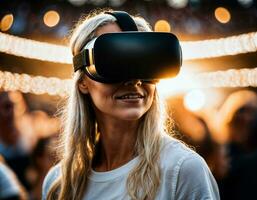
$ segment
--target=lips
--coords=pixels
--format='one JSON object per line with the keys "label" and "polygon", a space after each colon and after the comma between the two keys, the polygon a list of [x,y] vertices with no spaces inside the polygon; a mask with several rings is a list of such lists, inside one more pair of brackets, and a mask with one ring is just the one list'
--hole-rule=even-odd
{"label": "lips", "polygon": [[116,97],[116,99],[125,99],[123,100],[128,99],[143,99],[144,97],[145,96],[139,93],[125,93],[127,94],[123,94],[121,95]]}

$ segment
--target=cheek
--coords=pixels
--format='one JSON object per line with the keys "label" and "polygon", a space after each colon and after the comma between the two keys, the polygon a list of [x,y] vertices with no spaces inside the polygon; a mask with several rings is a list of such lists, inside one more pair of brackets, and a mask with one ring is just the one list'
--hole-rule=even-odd
{"label": "cheek", "polygon": [[149,110],[153,103],[155,94],[156,90],[155,92],[156,88],[155,90],[155,85],[148,85],[144,87],[144,88],[147,93],[147,98],[145,102],[144,103],[144,108],[146,112]]}
{"label": "cheek", "polygon": [[105,106],[106,106],[107,103],[112,100],[113,92],[114,92],[111,88],[105,87],[101,87],[103,86],[97,84],[92,87],[93,86],[89,86],[89,94],[91,97],[93,103],[97,108],[101,108]]}
{"label": "cheek", "polygon": [[156,90],[156,86],[154,85],[148,85],[146,88],[146,90],[148,94],[149,98],[148,97],[148,102],[149,100],[151,104],[152,103]]}
{"label": "cheek", "polygon": [[104,104],[108,99],[109,97],[110,99],[110,96],[107,91],[103,91],[96,89],[92,91],[89,91],[89,93],[94,104],[96,105],[100,104]]}

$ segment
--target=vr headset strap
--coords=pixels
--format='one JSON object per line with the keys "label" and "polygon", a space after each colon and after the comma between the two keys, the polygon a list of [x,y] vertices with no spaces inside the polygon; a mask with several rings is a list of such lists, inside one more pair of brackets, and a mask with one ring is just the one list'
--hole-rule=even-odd
{"label": "vr headset strap", "polygon": [[89,51],[88,49],[84,49],[84,50],[80,52],[80,53],[73,57],[73,61],[74,71],[75,72],[81,68],[87,66],[88,66],[92,63],[90,63],[89,55]]}
{"label": "vr headset strap", "polygon": [[[115,11],[111,12],[104,12],[113,16],[117,19],[117,23],[123,31],[138,31],[137,27],[134,21],[131,16],[127,13],[123,11]],[[91,64],[90,61],[89,57],[89,53],[88,49],[84,49],[84,50],[80,52],[80,53],[73,57],[73,61],[74,71],[75,72],[81,68],[83,67],[87,67]]]}
{"label": "vr headset strap", "polygon": [[109,14],[113,16],[118,20],[116,21],[119,26],[120,27],[122,31],[138,31],[137,27],[134,21],[130,15],[126,12],[122,11],[115,11],[111,12],[105,12],[105,14]]}

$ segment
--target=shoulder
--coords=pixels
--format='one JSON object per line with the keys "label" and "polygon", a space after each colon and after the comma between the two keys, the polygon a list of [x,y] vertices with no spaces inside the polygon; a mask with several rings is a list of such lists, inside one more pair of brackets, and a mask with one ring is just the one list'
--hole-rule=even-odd
{"label": "shoulder", "polygon": [[45,178],[43,183],[42,194],[42,199],[45,200],[48,192],[51,187],[53,183],[60,175],[61,170],[60,165],[61,164],[58,164],[56,165],[50,169]]}
{"label": "shoulder", "polygon": [[165,136],[163,139],[163,145],[161,155],[161,167],[164,175],[173,178],[172,181],[175,187],[173,192],[178,195],[178,199],[219,199],[219,193],[217,184],[206,163],[204,159],[194,151],[178,140]]}
{"label": "shoulder", "polygon": [[160,155],[161,163],[161,164],[164,168],[167,164],[168,166],[171,164],[175,165],[180,163],[181,164],[186,158],[191,156],[192,155],[196,154],[196,152],[191,149],[182,142],[178,140],[167,135],[164,135],[162,139],[162,146]]}
{"label": "shoulder", "polygon": [[204,164],[204,162],[200,156],[194,151],[187,146],[182,142],[178,140],[167,135],[164,135],[162,139],[162,146],[160,156],[160,165],[163,172],[164,173],[168,172],[169,174],[171,173],[173,177],[178,175],[181,169],[185,162],[194,162],[199,164],[200,165]]}
{"label": "shoulder", "polygon": [[211,172],[206,163],[202,157],[195,153],[196,154],[192,154],[184,159],[179,168],[179,170],[177,176],[177,182],[176,193],[178,196],[182,196],[182,199],[207,199],[216,200],[220,199],[219,194],[218,186]]}

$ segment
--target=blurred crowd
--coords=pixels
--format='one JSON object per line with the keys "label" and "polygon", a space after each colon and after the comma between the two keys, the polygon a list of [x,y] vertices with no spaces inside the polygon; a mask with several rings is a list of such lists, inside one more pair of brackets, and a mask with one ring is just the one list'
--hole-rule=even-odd
{"label": "blurred crowd", "polygon": [[54,147],[56,142],[59,124],[58,118],[51,117],[42,110],[38,110],[30,111],[22,94],[18,92],[2,92],[0,94],[0,199],[11,199],[28,199],[32,200],[41,199],[41,189],[44,178],[50,167],[54,165],[56,158],[53,147]]}
{"label": "blurred crowd", "polygon": [[[174,136],[183,141],[197,152],[205,159],[217,181],[220,191],[221,199],[231,199],[236,200],[251,199],[255,198],[255,189],[257,182],[257,95],[254,91],[248,90],[239,90],[230,94],[215,113],[215,124],[213,125],[213,118],[202,117],[184,108],[182,98],[169,99],[168,102],[171,118],[173,121]],[[25,199],[34,200],[41,199],[41,190],[43,181],[47,172],[57,161],[57,157],[55,153],[55,149],[59,131],[59,121],[57,117],[49,116],[44,110],[30,110],[22,94],[18,92],[6,92],[2,91],[0,94],[0,200],[15,199]]]}

